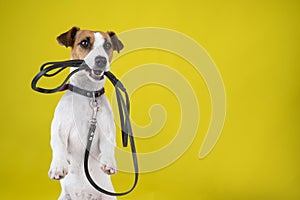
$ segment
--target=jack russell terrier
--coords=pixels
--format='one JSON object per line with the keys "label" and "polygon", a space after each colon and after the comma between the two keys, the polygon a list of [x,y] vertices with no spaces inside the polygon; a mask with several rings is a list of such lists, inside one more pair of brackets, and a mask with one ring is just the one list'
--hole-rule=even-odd
{"label": "jack russell terrier", "polygon": [[114,119],[111,107],[107,98],[103,93],[103,89],[105,81],[104,72],[109,70],[114,50],[118,52],[123,49],[123,44],[117,37],[114,32],[105,32],[85,30],[81,30],[77,27],[74,27],[57,37],[59,44],[72,48],[71,53],[71,59],[83,59],[90,69],[87,71],[81,71],[72,76],[70,80],[70,85],[78,91],[76,92],[68,91],[63,95],[56,108],[51,127],[51,146],[53,154],[49,174],[50,179],[60,180],[62,191],[58,200],[109,200],[117,198],[100,193],[92,187],[85,176],[83,164],[90,119],[93,113],[89,103],[93,97],[99,105],[99,110],[96,117],[97,121],[97,126],[92,146],[90,151],[89,170],[96,183],[100,186],[110,191],[114,191],[109,175],[117,173],[116,161],[114,157],[115,141],[115,128]]}

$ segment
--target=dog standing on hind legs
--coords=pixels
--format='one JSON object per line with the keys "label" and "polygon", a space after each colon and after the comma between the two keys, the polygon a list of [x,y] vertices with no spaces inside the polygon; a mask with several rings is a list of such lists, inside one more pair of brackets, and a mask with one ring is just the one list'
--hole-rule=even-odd
{"label": "dog standing on hind legs", "polygon": [[104,72],[109,70],[114,50],[118,52],[123,49],[123,45],[114,32],[105,32],[85,30],[81,30],[77,27],[74,27],[57,37],[59,44],[72,48],[71,53],[71,59],[83,59],[90,69],[86,71],[81,71],[72,76],[70,80],[69,89],[63,96],[57,105],[51,127],[51,144],[53,156],[49,172],[49,178],[56,180],[60,180],[62,191],[59,200],[109,200],[117,198],[100,193],[92,187],[85,176],[83,164],[89,125],[93,111],[90,105],[91,100],[94,99],[99,107],[96,118],[97,124],[93,143],[90,151],[89,170],[96,183],[108,190],[113,192],[114,190],[109,176],[118,172],[114,156],[115,140],[115,127],[113,114],[108,100],[104,94],[104,89],[105,79]]}

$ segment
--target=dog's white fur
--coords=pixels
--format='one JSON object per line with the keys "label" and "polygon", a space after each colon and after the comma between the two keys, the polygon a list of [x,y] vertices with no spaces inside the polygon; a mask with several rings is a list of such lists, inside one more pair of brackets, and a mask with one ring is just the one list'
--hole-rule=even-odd
{"label": "dog's white fur", "polygon": [[[90,98],[68,91],[63,95],[56,108],[51,128],[51,145],[53,153],[52,161],[49,172],[50,179],[60,180],[62,191],[59,200],[84,200],[91,199],[95,200],[110,199],[115,199],[117,198],[105,195],[95,190],[90,184],[85,177],[83,163],[89,125],[89,121],[92,116],[92,110],[90,106]],[[104,94],[96,99],[100,107],[97,116],[97,127],[90,153],[89,164],[89,170],[93,178],[98,185],[110,191],[114,191],[109,174],[114,174],[117,170],[114,156],[115,140],[115,127],[113,113],[107,98]],[[82,71],[71,77],[70,83],[80,88],[92,91],[99,90],[104,86],[105,78],[97,81],[90,77],[88,72]],[[101,34],[94,32],[95,37],[93,49],[97,47],[104,48],[102,47],[104,40]],[[108,55],[100,55],[108,58]],[[106,64],[109,65],[109,59]]]}

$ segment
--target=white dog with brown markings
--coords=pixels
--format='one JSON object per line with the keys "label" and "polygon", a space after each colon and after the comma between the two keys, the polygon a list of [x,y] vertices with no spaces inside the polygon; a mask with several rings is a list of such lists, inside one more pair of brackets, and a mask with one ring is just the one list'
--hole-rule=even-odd
{"label": "white dog with brown markings", "polygon": [[103,93],[105,78],[103,72],[109,70],[114,50],[119,51],[124,48],[121,42],[113,32],[103,32],[97,31],[81,30],[77,27],[74,27],[57,37],[59,44],[72,48],[71,53],[71,59],[84,59],[90,70],[78,72],[70,78],[70,84],[73,88],[77,88],[77,92],[67,91],[60,100],[56,108],[51,128],[51,144],[53,156],[49,172],[49,178],[56,180],[60,180],[62,191],[58,200],[101,200],[116,199],[115,197],[109,196],[96,191],[90,184],[85,176],[83,164],[89,124],[93,112],[90,106],[90,102],[93,97],[90,95],[100,93],[95,98],[99,106],[99,110],[97,113],[97,126],[93,142],[90,153],[89,166],[90,174],[98,185],[110,191],[114,190],[109,176],[117,172],[116,162],[114,157],[115,139],[115,128],[114,119],[111,107],[107,98]]}

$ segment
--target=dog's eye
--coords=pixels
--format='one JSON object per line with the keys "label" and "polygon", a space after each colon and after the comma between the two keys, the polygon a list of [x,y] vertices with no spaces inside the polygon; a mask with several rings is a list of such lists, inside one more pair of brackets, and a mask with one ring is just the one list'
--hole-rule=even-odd
{"label": "dog's eye", "polygon": [[110,42],[106,40],[103,46],[105,50],[107,50],[111,49],[112,46]]}
{"label": "dog's eye", "polygon": [[87,49],[90,45],[88,40],[82,40],[80,43],[80,45],[81,47],[86,49],[86,47]]}

